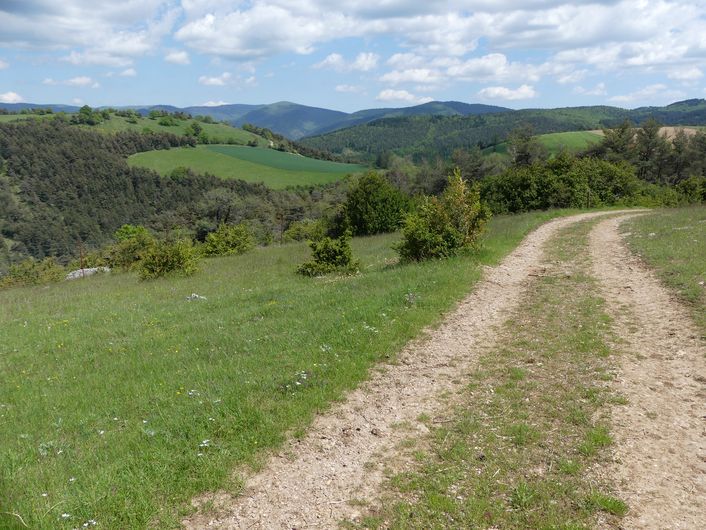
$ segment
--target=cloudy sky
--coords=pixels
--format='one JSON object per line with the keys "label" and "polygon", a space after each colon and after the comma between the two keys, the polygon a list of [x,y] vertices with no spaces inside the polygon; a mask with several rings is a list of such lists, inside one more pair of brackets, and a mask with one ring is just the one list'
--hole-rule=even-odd
{"label": "cloudy sky", "polygon": [[0,0],[0,102],[72,103],[89,105],[262,103],[284,100],[348,111],[381,106],[407,106],[435,99],[490,103],[517,108],[606,104],[628,107],[665,104],[681,99],[706,97],[706,0],[641,0],[572,2],[549,0],[269,0]]}

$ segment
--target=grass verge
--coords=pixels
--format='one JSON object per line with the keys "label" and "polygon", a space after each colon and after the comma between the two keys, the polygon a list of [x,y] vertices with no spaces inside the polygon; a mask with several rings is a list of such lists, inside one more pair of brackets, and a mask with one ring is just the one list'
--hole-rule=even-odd
{"label": "grass verge", "polygon": [[666,284],[676,290],[693,310],[694,319],[706,335],[706,206],[693,206],[683,208],[658,210],[625,222],[622,229],[630,248],[652,267]]}
{"label": "grass verge", "polygon": [[502,329],[498,347],[483,356],[459,407],[449,419],[427,418],[431,434],[422,446],[410,443],[411,456],[420,463],[417,469],[392,476],[381,510],[364,520],[362,527],[406,529],[451,528],[575,529],[591,527],[600,518],[600,525],[610,525],[628,510],[626,504],[612,496],[609,486],[590,469],[610,461],[606,447],[611,444],[607,402],[619,403],[605,382],[612,378],[613,361],[607,341],[610,323],[594,281],[588,274],[587,235],[592,223],[583,223],[565,230],[550,244],[548,269],[532,283],[520,307]]}
{"label": "grass verge", "polygon": [[[230,471],[238,464],[256,463],[263,450],[281,444],[287,432],[306,427],[312,417],[361,381],[374,361],[391,357],[425,326],[435,323],[480,278],[480,265],[497,263],[532,229],[559,212],[548,212],[493,219],[482,250],[476,255],[407,266],[396,265],[390,246],[398,235],[355,239],[352,246],[363,267],[361,276],[307,279],[294,274],[296,266],[310,257],[305,244],[260,249],[241,256],[207,260],[196,276],[139,283],[133,275],[114,275],[33,288],[10,289],[0,293],[0,493],[0,527],[47,529],[80,527],[93,520],[105,528],[175,527],[193,495],[226,486],[237,490]],[[207,299],[186,301],[192,292]]]}

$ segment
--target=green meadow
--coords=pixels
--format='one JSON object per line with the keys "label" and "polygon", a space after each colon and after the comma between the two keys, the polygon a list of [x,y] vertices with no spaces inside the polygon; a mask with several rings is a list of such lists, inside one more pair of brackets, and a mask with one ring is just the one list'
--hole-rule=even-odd
{"label": "green meadow", "polygon": [[[483,265],[495,265],[532,229],[559,212],[493,218],[481,249],[474,255],[401,266],[390,246],[400,237],[394,234],[353,240],[354,255],[362,261],[361,274],[310,279],[294,274],[296,266],[310,257],[306,244],[261,248],[241,256],[206,260],[196,275],[140,283],[134,274],[114,274],[34,288],[18,288],[0,292],[0,494],[0,528],[70,529],[95,521],[102,528],[177,527],[181,514],[189,511],[189,499],[196,494],[226,486],[237,490],[238,480],[231,472],[239,465],[256,464],[267,449],[280,445],[287,435],[301,433],[314,416],[360,382],[374,363],[392,359],[406,342],[434,323],[479,280]],[[206,300],[186,300],[194,292]]]}
{"label": "green meadow", "polygon": [[180,148],[139,153],[128,158],[128,164],[152,169],[163,175],[167,175],[179,167],[188,167],[198,173],[209,173],[225,179],[239,179],[251,182],[261,182],[272,188],[282,188],[290,186],[323,184],[339,180],[347,174],[363,172],[366,168],[364,166],[313,159],[272,149],[227,145],[207,145],[194,148]]}
{"label": "green meadow", "polygon": [[[566,132],[542,134],[537,136],[538,141],[547,148],[550,155],[555,155],[565,150],[571,153],[577,153],[586,149],[591,145],[599,143],[602,137],[598,134],[590,131],[573,131],[571,132]],[[503,142],[496,146],[487,148],[483,152],[487,154],[495,152],[503,154],[507,154],[507,143]]]}

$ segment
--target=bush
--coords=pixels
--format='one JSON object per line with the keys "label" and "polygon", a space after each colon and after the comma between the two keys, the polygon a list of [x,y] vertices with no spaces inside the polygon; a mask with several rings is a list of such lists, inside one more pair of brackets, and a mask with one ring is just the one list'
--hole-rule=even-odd
{"label": "bush", "polygon": [[346,233],[342,237],[335,239],[329,237],[325,237],[318,241],[310,241],[309,245],[312,250],[313,260],[305,263],[298,267],[297,273],[307,276],[317,276],[334,272],[354,273],[358,271],[359,266],[359,262],[352,259],[352,251],[350,245],[350,233]]}
{"label": "bush", "polygon": [[112,268],[120,268],[126,271],[133,269],[156,244],[154,237],[144,226],[124,225],[113,234],[118,242],[107,248],[106,262]]}
{"label": "bush", "polygon": [[345,205],[345,213],[354,235],[369,235],[397,230],[407,209],[407,199],[400,191],[389,183],[385,178],[374,172],[370,172],[365,175],[349,190]]}
{"label": "bush", "polygon": [[216,231],[210,233],[206,236],[203,248],[204,254],[208,256],[226,255],[241,254],[253,248],[255,244],[255,239],[247,226],[243,224],[234,225],[220,224]]}
{"label": "bush", "polygon": [[326,227],[323,220],[319,220],[303,219],[304,220],[292,222],[289,227],[283,234],[283,239],[285,242],[310,240],[315,241],[321,240],[326,234]]}
{"label": "bush", "polygon": [[196,273],[199,259],[199,253],[190,240],[179,240],[175,242],[170,242],[166,241],[157,243],[148,250],[140,262],[139,277],[143,280],[159,278],[171,274],[178,274],[186,276]]}
{"label": "bush", "polygon": [[453,255],[464,249],[473,248],[490,217],[490,211],[481,203],[479,191],[475,187],[468,188],[459,171],[455,170],[446,189],[440,197],[424,197],[416,212],[407,215],[404,222],[402,241],[395,247],[403,261],[416,261],[434,258],[441,258]]}
{"label": "bush", "polygon": [[30,258],[12,266],[11,265],[6,275],[0,277],[0,288],[25,286],[40,285],[62,281],[66,274],[66,269],[59,264],[52,256],[39,261]]}

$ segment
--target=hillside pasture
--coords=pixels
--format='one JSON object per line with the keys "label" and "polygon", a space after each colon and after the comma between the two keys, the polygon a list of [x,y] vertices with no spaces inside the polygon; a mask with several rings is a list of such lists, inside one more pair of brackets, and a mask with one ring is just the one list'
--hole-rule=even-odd
{"label": "hillside pasture", "polygon": [[[538,141],[547,149],[550,155],[556,155],[563,150],[573,153],[577,153],[586,149],[592,145],[600,142],[602,134],[595,131],[574,131],[570,132],[566,132],[542,134],[537,136]],[[508,150],[507,141],[483,150],[484,154],[496,153],[507,154]]]}
{"label": "hillside pasture", "polygon": [[347,174],[363,172],[366,168],[360,165],[339,163],[313,159],[290,153],[281,152],[273,149],[246,147],[227,145],[207,145],[194,148],[183,148],[139,153],[130,157],[127,162],[132,165],[152,169],[163,175],[167,175],[180,167],[187,167],[198,173],[209,173],[224,179],[238,179],[250,182],[261,182],[269,187],[277,189],[291,186],[324,184],[339,180]]}
{"label": "hillside pasture", "polygon": [[[259,455],[306,427],[313,415],[361,381],[375,361],[392,358],[406,342],[432,324],[480,278],[483,265],[496,264],[530,230],[557,212],[545,212],[493,219],[484,246],[477,255],[399,266],[390,247],[400,236],[394,234],[353,240],[353,250],[362,263],[360,275],[317,279],[303,278],[293,271],[311,253],[305,243],[260,249],[245,255],[207,260],[195,276],[140,283],[133,274],[116,274],[34,288],[18,288],[0,292],[0,421],[6,428],[0,430],[0,528],[71,529],[95,521],[102,528],[176,528],[193,495],[227,486],[237,491],[232,472],[234,466],[257,462]],[[187,301],[192,292],[206,299]]]}

